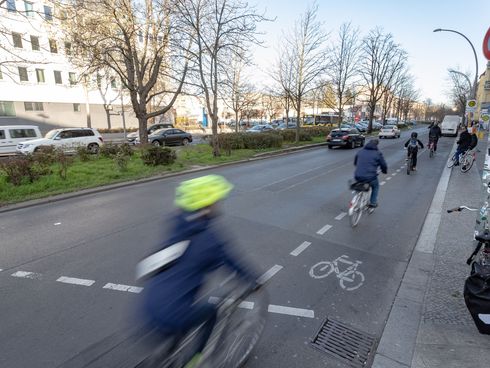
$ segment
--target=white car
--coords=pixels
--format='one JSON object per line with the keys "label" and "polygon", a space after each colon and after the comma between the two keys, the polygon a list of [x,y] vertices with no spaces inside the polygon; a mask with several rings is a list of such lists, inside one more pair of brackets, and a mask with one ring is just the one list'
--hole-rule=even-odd
{"label": "white car", "polygon": [[13,125],[11,126],[0,126],[0,155],[7,154],[13,154],[17,153],[16,148],[18,143],[24,142],[30,140],[38,139],[42,137],[39,127],[35,126],[25,125]]}
{"label": "white car", "polygon": [[379,138],[400,138],[401,134],[401,132],[399,128],[395,125],[386,125],[381,128],[381,129],[378,135]]}
{"label": "white car", "polygon": [[17,152],[24,154],[32,154],[44,146],[52,146],[61,148],[66,152],[76,152],[77,147],[84,146],[92,153],[98,153],[101,145],[103,145],[103,139],[99,132],[95,129],[89,128],[64,128],[49,131],[44,138],[36,139],[22,142],[17,145]]}

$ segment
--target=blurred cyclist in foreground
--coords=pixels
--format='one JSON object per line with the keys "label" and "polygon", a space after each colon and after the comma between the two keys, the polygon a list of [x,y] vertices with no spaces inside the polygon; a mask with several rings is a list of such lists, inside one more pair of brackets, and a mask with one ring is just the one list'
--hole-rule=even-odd
{"label": "blurred cyclist in foreground", "polygon": [[222,236],[219,230],[213,227],[214,220],[219,214],[219,202],[228,196],[233,187],[225,178],[217,175],[209,175],[182,182],[177,188],[175,204],[181,210],[173,220],[173,228],[170,238],[161,243],[157,252],[143,260],[139,265],[146,265],[144,269],[138,269],[139,276],[149,277],[144,290],[144,313],[150,324],[159,329],[164,337],[179,339],[199,325],[204,324],[195,355],[185,367],[195,367],[201,358],[201,354],[213,330],[217,316],[217,311],[215,306],[204,301],[198,302],[196,298],[205,281],[205,276],[224,265],[233,271],[252,287],[257,288],[256,275],[240,262],[231,252],[230,246]]}

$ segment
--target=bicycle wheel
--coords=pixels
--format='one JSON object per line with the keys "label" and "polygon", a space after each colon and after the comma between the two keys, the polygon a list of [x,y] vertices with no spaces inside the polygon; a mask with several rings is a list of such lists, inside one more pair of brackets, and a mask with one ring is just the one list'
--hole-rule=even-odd
{"label": "bicycle wheel", "polygon": [[362,215],[363,208],[362,207],[363,197],[362,199],[363,193],[357,193],[352,202],[352,206],[349,210],[349,215],[351,226],[354,227],[358,224]]}
{"label": "bicycle wheel", "polygon": [[355,271],[350,275],[348,275],[352,277],[347,277],[345,276],[340,279],[340,284],[342,288],[348,291],[352,291],[358,288],[362,285],[365,280],[365,279],[364,275],[360,272],[359,271]]}
{"label": "bicycle wheel", "polygon": [[334,271],[334,267],[332,263],[328,261],[322,261],[312,266],[309,272],[309,274],[312,278],[319,279],[327,277]]}
{"label": "bicycle wheel", "polygon": [[432,158],[434,155],[434,149],[433,145],[431,145],[429,153],[430,158]]}
{"label": "bicycle wheel", "polygon": [[461,163],[460,169],[462,173],[464,173],[468,172],[471,168],[473,164],[474,160],[472,155],[465,155],[462,162]]}
{"label": "bicycle wheel", "polygon": [[409,156],[407,163],[407,175],[410,175],[410,173],[412,169],[412,156]]}
{"label": "bicycle wheel", "polygon": [[447,166],[448,168],[452,168],[454,166],[455,162],[455,154],[451,159],[450,161],[449,159]]}

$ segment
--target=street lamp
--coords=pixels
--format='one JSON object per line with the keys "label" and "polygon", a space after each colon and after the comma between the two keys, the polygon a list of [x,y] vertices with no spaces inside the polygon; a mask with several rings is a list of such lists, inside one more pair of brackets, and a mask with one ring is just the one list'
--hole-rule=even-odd
{"label": "street lamp", "polygon": [[478,77],[478,60],[476,52],[474,47],[470,40],[463,34],[457,31],[449,29],[443,29],[439,28],[432,31],[435,32],[450,32],[455,33],[465,38],[468,42],[472,48],[474,54],[475,60],[476,69],[474,82],[472,90],[472,99],[476,99],[476,93]]}
{"label": "street lamp", "polygon": [[461,72],[451,69],[447,70],[451,73],[459,74],[459,75],[463,76],[468,83],[471,91],[472,89],[472,84],[468,76],[465,74]]}

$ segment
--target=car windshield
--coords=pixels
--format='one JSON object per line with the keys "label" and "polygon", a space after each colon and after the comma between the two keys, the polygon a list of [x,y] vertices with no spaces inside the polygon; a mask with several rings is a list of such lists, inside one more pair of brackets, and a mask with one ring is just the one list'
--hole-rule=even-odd
{"label": "car windshield", "polygon": [[53,139],[59,131],[60,130],[52,130],[48,132],[45,136],[46,139]]}
{"label": "car windshield", "polygon": [[151,135],[159,135],[164,132],[168,130],[166,128],[164,129],[159,129],[152,132]]}

